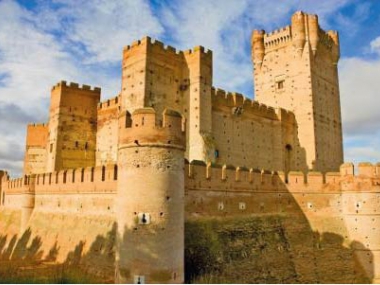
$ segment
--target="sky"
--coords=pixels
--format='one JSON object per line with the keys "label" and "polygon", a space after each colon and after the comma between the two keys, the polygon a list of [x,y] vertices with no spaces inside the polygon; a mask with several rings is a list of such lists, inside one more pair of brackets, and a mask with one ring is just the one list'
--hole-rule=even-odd
{"label": "sky", "polygon": [[12,176],[21,176],[25,149],[26,124],[34,122],[47,122],[51,87],[61,80],[102,87],[102,100],[118,95],[121,84],[121,60],[123,47],[147,35],[182,50],[201,45],[213,51],[214,73],[213,86],[233,92],[238,92],[254,99],[251,56],[250,51],[250,36],[253,29],[263,29],[267,32],[289,24],[291,15],[298,10],[318,14],[321,27],[325,30],[338,30],[340,34],[341,58],[338,66],[339,72],[344,138],[345,161],[357,163],[361,161],[380,162],[380,111],[380,43],[380,1],[374,0],[210,0],[180,0],[176,1],[162,0],[53,0],[49,1],[31,0],[0,0],[0,169],[7,169]]}

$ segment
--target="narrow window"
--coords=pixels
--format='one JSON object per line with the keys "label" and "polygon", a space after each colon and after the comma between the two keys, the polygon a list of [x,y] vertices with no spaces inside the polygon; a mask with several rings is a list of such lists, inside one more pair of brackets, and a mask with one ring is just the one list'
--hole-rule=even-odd
{"label": "narrow window", "polygon": [[78,148],[79,146],[79,142],[77,140],[75,143],[75,147]]}
{"label": "narrow window", "polygon": [[94,168],[91,168],[91,182],[95,181],[94,180]]}
{"label": "narrow window", "polygon": [[84,148],[86,150],[88,150],[88,142],[86,142]]}
{"label": "narrow window", "polygon": [[117,180],[118,176],[118,166],[116,165],[114,165],[114,180]]}
{"label": "narrow window", "polygon": [[102,169],[102,181],[105,181],[105,166],[103,166]]}
{"label": "narrow window", "polygon": [[50,153],[52,153],[53,149],[53,144],[51,142],[50,147]]}
{"label": "narrow window", "polygon": [[131,115],[129,112],[126,112],[126,116],[125,127],[127,128],[132,126],[132,122]]}
{"label": "narrow window", "polygon": [[277,84],[277,89],[280,90],[284,88],[284,80],[280,81],[278,81]]}

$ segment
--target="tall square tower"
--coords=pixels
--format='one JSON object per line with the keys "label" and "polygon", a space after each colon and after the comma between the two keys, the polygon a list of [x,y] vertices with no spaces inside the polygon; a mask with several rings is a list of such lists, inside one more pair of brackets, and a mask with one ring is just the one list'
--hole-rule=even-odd
{"label": "tall square tower", "polygon": [[[305,152],[305,161],[308,169],[325,172],[338,170],[343,160],[342,131],[339,90],[337,64],[339,59],[339,40],[337,31],[323,31],[319,26],[317,16],[297,11],[291,18],[291,25],[269,33],[264,31],[254,30],[252,37],[252,57],[254,69],[255,96],[258,101],[271,106],[284,108],[294,112],[298,127],[298,137],[301,149]],[[290,150],[293,146],[288,146]]]}

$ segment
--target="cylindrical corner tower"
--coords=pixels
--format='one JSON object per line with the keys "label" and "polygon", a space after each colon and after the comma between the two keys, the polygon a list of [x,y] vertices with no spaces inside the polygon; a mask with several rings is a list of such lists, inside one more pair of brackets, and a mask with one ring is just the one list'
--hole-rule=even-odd
{"label": "cylindrical corner tower", "polygon": [[264,38],[265,31],[263,30],[254,30],[252,34],[251,42],[252,44],[252,59],[253,63],[259,67],[261,67],[265,53]]}
{"label": "cylindrical corner tower", "polygon": [[331,56],[333,65],[337,65],[340,57],[340,49],[339,40],[339,36],[337,31],[329,30],[327,33],[334,43],[331,48]]}
{"label": "cylindrical corner tower", "polygon": [[118,185],[118,192],[116,201],[118,226],[117,267],[118,282],[126,283],[184,283],[184,163],[185,137],[182,125],[182,118],[180,114],[171,110],[164,110],[161,122],[157,120],[154,109],[150,108],[136,109],[130,118],[128,113],[120,116],[120,121],[118,159],[119,170]]}
{"label": "cylindrical corner tower", "polygon": [[309,36],[310,44],[312,51],[313,55],[315,56],[317,51],[319,39],[319,31],[318,16],[316,15],[310,14],[308,15],[307,15],[309,30]]}
{"label": "cylindrical corner tower", "polygon": [[294,13],[291,19],[291,29],[292,33],[293,45],[296,49],[297,53],[301,56],[306,42],[305,25],[305,16],[303,12],[301,11],[296,11],[298,12]]}

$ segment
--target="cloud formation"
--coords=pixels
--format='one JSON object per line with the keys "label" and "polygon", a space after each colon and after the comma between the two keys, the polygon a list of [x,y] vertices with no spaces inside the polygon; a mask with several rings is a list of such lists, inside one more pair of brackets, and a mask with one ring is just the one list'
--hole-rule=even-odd
{"label": "cloud formation", "polygon": [[[186,49],[201,45],[213,50],[214,62],[214,85],[230,91],[236,91],[253,97],[252,66],[250,58],[250,36],[253,28],[269,30],[289,24],[289,17],[296,9],[319,14],[320,23],[323,28],[341,30],[341,38],[350,40],[361,31],[361,23],[367,20],[371,11],[371,1],[338,0],[332,1],[296,0],[275,1],[261,0],[235,0],[203,1],[199,0],[177,1],[119,0],[112,1],[100,0],[89,1],[81,0],[66,0],[38,1],[36,6],[28,7],[12,0],[2,0],[0,4],[0,116],[2,120],[0,127],[0,169],[6,168],[16,175],[21,173],[26,127],[27,122],[47,121],[51,86],[62,79],[102,87],[102,99],[117,95],[120,89],[121,54],[123,46],[146,35],[159,39],[180,49]],[[340,79],[343,122],[346,141],[345,145],[346,161],[357,157],[365,159],[372,157],[373,161],[379,158],[377,147],[380,136],[377,125],[380,117],[375,107],[379,102],[376,92],[380,87],[376,76],[380,70],[380,35],[373,35],[365,50],[371,53],[371,59],[362,54],[347,56],[343,53],[340,65]],[[352,7],[347,15],[347,7]]]}

